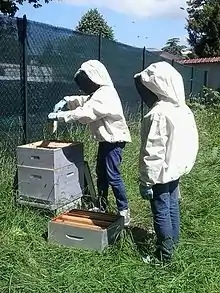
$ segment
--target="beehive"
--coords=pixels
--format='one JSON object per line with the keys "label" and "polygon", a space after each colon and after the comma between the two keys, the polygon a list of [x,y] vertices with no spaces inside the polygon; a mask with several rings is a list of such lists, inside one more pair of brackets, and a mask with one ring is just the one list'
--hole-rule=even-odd
{"label": "beehive", "polygon": [[40,141],[17,147],[18,186],[18,193],[17,202],[23,204],[27,204],[41,208],[46,208],[52,210],[56,210],[70,204],[76,200],[82,197],[84,186],[84,168],[83,147],[82,143],[76,142],[46,141]]}

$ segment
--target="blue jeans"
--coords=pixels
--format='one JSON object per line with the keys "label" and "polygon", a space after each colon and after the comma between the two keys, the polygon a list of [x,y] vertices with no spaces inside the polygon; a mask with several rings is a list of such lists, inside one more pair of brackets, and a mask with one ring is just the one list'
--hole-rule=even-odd
{"label": "blue jeans", "polygon": [[179,180],[174,181],[166,184],[156,184],[153,188],[153,198],[151,201],[151,208],[153,216],[154,223],[154,227],[157,237],[157,245],[156,256],[162,261],[168,261],[172,258],[173,249],[177,246],[179,241],[180,222],[179,199],[178,197],[179,193],[178,185],[179,187]]}
{"label": "blue jeans", "polygon": [[108,191],[109,185],[112,187],[113,193],[115,197],[118,210],[120,211],[128,209],[128,204],[125,187],[124,183],[121,177],[119,168],[122,161],[122,151],[125,146],[124,142],[111,143],[105,142],[100,142],[98,151],[96,171],[97,175],[97,184],[99,200],[99,204],[101,208],[106,209],[108,201]]}

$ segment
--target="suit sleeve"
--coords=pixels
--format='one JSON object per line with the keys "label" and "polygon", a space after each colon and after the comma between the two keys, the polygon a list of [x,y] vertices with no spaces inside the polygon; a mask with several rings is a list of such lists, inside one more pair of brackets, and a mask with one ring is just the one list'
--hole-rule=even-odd
{"label": "suit sleeve", "polygon": [[115,116],[121,115],[117,113],[119,110],[112,100],[111,92],[112,91],[107,88],[104,90],[100,90],[95,93],[94,94],[88,101],[86,101],[84,105],[80,107],[78,107],[74,110],[68,111],[63,111],[58,113],[58,120],[64,120],[65,122],[78,121],[83,124],[89,124],[103,118],[107,116],[112,116],[117,117]]}
{"label": "suit sleeve", "polygon": [[167,134],[166,119],[163,115],[159,114],[153,114],[152,116],[145,118],[142,125],[141,136],[141,141],[140,160],[139,164],[140,168],[139,172],[140,174],[140,178],[141,184],[149,188],[156,184],[161,172],[163,165],[164,167],[165,161],[166,152]]}
{"label": "suit sleeve", "polygon": [[67,107],[69,110],[73,110],[77,108],[78,107],[82,107],[89,98],[89,96],[83,95],[79,96],[68,96],[64,97],[64,99],[67,103]]}

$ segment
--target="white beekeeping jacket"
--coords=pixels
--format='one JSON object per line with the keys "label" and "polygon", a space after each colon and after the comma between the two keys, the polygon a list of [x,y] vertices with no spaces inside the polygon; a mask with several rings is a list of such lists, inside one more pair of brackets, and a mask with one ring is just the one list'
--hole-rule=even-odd
{"label": "white beekeeping jacket", "polygon": [[190,172],[195,163],[198,151],[198,133],[193,113],[185,103],[185,97],[184,86],[182,77],[171,65],[166,62],[159,62],[151,65],[142,72],[136,75],[140,75],[142,84],[157,96],[158,100],[143,119],[141,134],[141,143],[139,167],[140,176],[140,180],[143,185],[150,187],[155,184],[165,183],[173,181]]}
{"label": "white beekeeping jacket", "polygon": [[129,129],[126,123],[120,99],[105,66],[100,62],[96,60],[91,60],[82,64],[81,68],[78,70],[77,75],[80,71],[84,71],[91,81],[100,86],[101,87],[90,96],[78,96],[66,97],[70,111],[62,111],[58,113],[58,120],[64,120],[65,122],[78,121],[83,124],[89,124],[93,138],[99,142],[104,141],[113,143],[116,142],[130,142],[131,140]]}

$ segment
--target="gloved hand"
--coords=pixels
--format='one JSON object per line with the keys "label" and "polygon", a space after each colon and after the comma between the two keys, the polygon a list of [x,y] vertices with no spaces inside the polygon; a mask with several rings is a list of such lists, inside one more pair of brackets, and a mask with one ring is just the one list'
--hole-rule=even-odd
{"label": "gloved hand", "polygon": [[152,188],[147,187],[141,184],[140,183],[139,188],[140,194],[143,199],[146,200],[152,200],[153,198],[153,192]]}
{"label": "gloved hand", "polygon": [[50,113],[48,116],[49,121],[50,120],[57,121],[58,120],[58,116],[57,118],[58,114],[56,113]]}
{"label": "gloved hand", "polygon": [[65,99],[64,97],[64,99],[57,103],[54,108],[53,112],[56,113],[59,111],[61,111],[63,108],[67,103],[67,101]]}

